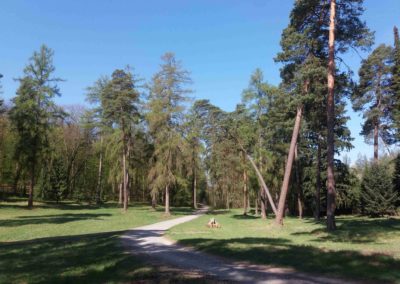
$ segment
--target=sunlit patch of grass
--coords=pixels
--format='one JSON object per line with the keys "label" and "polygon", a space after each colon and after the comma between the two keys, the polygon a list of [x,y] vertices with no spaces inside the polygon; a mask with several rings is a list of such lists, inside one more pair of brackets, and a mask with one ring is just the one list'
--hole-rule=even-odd
{"label": "sunlit patch of grass", "polygon": [[[300,271],[365,280],[395,282],[400,282],[400,219],[392,218],[381,218],[373,219],[364,217],[348,216],[337,218],[338,230],[332,233],[326,231],[324,222],[316,222],[312,219],[286,218],[283,228],[275,226],[272,219],[263,220],[259,218],[241,218],[239,209],[228,212],[214,212],[200,218],[173,228],[169,231],[168,236],[185,245],[193,246],[205,251],[234,259],[281,267],[289,267]],[[218,229],[209,229],[204,226],[212,216],[223,226]],[[193,232],[198,232],[196,236]]]}

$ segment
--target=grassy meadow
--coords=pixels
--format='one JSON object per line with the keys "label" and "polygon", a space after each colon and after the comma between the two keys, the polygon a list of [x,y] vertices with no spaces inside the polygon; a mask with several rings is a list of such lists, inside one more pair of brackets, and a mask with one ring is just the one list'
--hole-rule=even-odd
{"label": "grassy meadow", "polygon": [[151,266],[140,258],[125,253],[118,237],[127,229],[181,216],[191,212],[190,208],[172,208],[172,217],[164,217],[162,207],[155,211],[148,206],[143,204],[132,205],[125,214],[115,203],[107,203],[101,206],[95,206],[86,204],[66,203],[57,204],[53,203],[35,203],[35,208],[31,210],[26,209],[26,201],[16,200],[9,202],[0,202],[0,283],[124,283],[139,280],[145,280],[149,283],[158,283],[160,279],[171,279],[177,282],[187,281],[178,273]]}
{"label": "grassy meadow", "polygon": [[[378,282],[400,283],[400,218],[382,218],[374,219],[363,217],[349,216],[337,217],[338,230],[332,233],[327,233],[324,222],[316,222],[312,219],[307,218],[302,220],[295,218],[286,218],[284,228],[277,228],[273,223],[273,219],[263,220],[252,215],[243,216],[241,210],[233,210],[229,211],[217,210],[188,223],[182,224],[173,228],[169,231],[168,236],[182,244],[195,247],[203,251],[232,259],[279,267],[289,267],[301,272],[313,273],[359,280]],[[212,216],[223,226],[218,229],[210,229],[205,226]]]}

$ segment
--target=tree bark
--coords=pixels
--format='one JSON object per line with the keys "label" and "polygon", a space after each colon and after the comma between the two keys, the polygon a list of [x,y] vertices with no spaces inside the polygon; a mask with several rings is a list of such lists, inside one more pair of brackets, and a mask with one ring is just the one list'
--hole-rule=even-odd
{"label": "tree bark", "polygon": [[[243,170],[243,215],[247,215],[248,211],[248,192],[247,183],[248,181],[247,172],[245,168]],[[245,159],[245,155],[243,152],[243,159]]]}
{"label": "tree bark", "polygon": [[336,6],[336,0],[330,0],[330,16],[329,39],[329,50],[328,73],[328,87],[327,110],[327,230],[335,230],[336,228],[335,218],[336,198],[334,171],[334,137],[335,113],[334,104],[335,64],[334,53],[335,55],[335,28]]}
{"label": "tree bark", "polygon": [[195,167],[193,169],[193,183],[192,188],[193,186],[192,190],[193,198],[193,208],[196,209],[197,209],[197,173]]}
{"label": "tree bark", "polygon": [[33,207],[33,198],[35,182],[35,164],[33,164],[31,170],[31,180],[28,195],[28,209],[32,209]]}
{"label": "tree bark", "polygon": [[318,139],[317,152],[316,171],[316,183],[315,202],[315,206],[314,219],[317,221],[321,220],[320,219],[320,202],[321,182],[321,146],[319,138]]}
{"label": "tree bark", "polygon": [[287,160],[284,177],[279,200],[278,208],[275,220],[275,223],[279,225],[283,225],[283,220],[285,208],[286,198],[288,191],[290,178],[294,157],[298,134],[299,134],[300,127],[302,116],[303,109],[302,105],[297,107],[297,112],[293,131]]}
{"label": "tree bark", "polygon": [[170,200],[169,191],[169,186],[167,185],[165,189],[165,213],[166,215],[170,215],[170,205],[169,198]]}
{"label": "tree bark", "polygon": [[259,191],[256,195],[255,200],[255,216],[259,216],[259,208],[258,206],[260,193]]}
{"label": "tree bark", "polygon": [[100,140],[100,146],[99,163],[98,171],[97,188],[97,203],[100,203],[101,201],[101,189],[102,185],[101,181],[102,177],[102,171],[103,153],[102,148],[103,142],[103,138],[101,135]]}
{"label": "tree bark", "polygon": [[266,219],[267,218],[266,211],[266,203],[265,192],[261,190],[260,193],[260,201],[261,209],[260,207],[261,213],[261,217],[262,219]]}
{"label": "tree bark", "polygon": [[297,198],[298,216],[301,220],[303,217],[303,210],[304,204],[303,199],[303,195],[301,183],[300,174],[300,168],[298,158],[298,148],[296,143],[295,154],[295,160],[296,178]]}
{"label": "tree bark", "polygon": [[265,192],[267,196],[274,214],[277,214],[277,210],[274,203],[271,195],[267,186],[266,185],[261,173],[254,162],[252,158],[248,155],[246,155],[247,159],[249,160],[257,175],[259,183]]}
{"label": "tree bark", "polygon": [[128,200],[127,183],[126,166],[126,156],[125,147],[124,147],[122,156],[123,166],[123,203],[123,210],[126,211],[127,211]]}
{"label": "tree bark", "polygon": [[120,182],[118,188],[119,186],[119,200],[118,204],[121,205],[122,205],[123,201],[122,199],[123,197],[122,191],[123,185],[122,186],[123,182]]}

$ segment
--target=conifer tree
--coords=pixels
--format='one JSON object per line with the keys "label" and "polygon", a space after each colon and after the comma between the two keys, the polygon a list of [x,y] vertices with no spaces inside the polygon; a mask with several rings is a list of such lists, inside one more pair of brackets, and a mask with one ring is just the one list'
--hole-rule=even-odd
{"label": "conifer tree", "polygon": [[119,138],[117,143],[120,143],[121,147],[122,180],[123,196],[123,208],[126,212],[128,205],[128,184],[129,182],[128,167],[129,169],[128,160],[132,147],[130,141],[132,129],[139,121],[140,114],[139,111],[139,94],[136,83],[138,82],[129,70],[128,71],[117,69],[113,73],[109,82],[105,87],[103,96],[104,114],[105,118],[111,122],[114,126],[118,128]]}
{"label": "conifer tree", "polygon": [[391,145],[396,141],[391,129],[391,111],[393,108],[391,81],[392,77],[392,56],[393,52],[391,47],[382,44],[376,48],[366,60],[363,60],[359,73],[360,81],[352,97],[354,111],[361,111],[365,120],[363,126],[361,134],[368,140],[372,137],[374,148],[374,161],[378,162],[379,138],[387,145]]}
{"label": "conifer tree", "polygon": [[389,171],[386,165],[379,163],[374,162],[369,166],[365,169],[361,186],[362,188],[361,192],[362,206],[364,213],[371,216],[375,217],[382,216],[385,214],[394,214],[395,210],[395,206],[397,202],[399,197],[397,193],[393,190],[393,185]]}
{"label": "conifer tree", "polygon": [[28,207],[32,209],[33,203],[34,189],[36,181],[36,176],[39,170],[40,163],[45,151],[48,146],[48,137],[51,125],[57,115],[58,111],[53,101],[54,97],[60,95],[57,83],[62,80],[53,76],[55,69],[53,62],[53,56],[54,52],[46,46],[41,46],[40,51],[33,54],[24,70],[24,76],[18,80],[20,85],[17,91],[17,95],[13,101],[14,105],[11,110],[10,117],[12,124],[18,135],[16,150],[18,162],[24,166],[29,173],[30,177],[30,182],[28,203]]}
{"label": "conifer tree", "polygon": [[167,53],[162,57],[163,63],[161,66],[161,70],[154,75],[150,87],[150,96],[148,104],[149,111],[147,117],[150,132],[153,138],[154,148],[154,152],[152,160],[152,165],[149,175],[149,179],[152,189],[153,200],[159,191],[164,191],[165,209],[165,214],[170,215],[170,190],[176,185],[183,182],[182,173],[184,162],[184,155],[185,142],[182,136],[182,131],[183,117],[185,108],[184,103],[188,101],[187,95],[192,91],[185,87],[191,83],[189,72],[183,69],[180,62],[176,60],[173,53]]}

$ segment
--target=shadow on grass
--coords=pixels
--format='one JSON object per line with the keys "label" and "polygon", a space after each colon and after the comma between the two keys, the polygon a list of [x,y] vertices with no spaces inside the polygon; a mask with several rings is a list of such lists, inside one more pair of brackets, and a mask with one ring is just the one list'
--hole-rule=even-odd
{"label": "shadow on grass", "polygon": [[222,215],[227,214],[232,211],[226,209],[224,210],[211,210],[205,213],[208,215]]}
{"label": "shadow on grass", "polygon": [[[298,232],[292,234],[295,235],[314,235],[319,237],[313,240],[316,242],[323,242],[327,241],[338,242],[363,243],[376,243],[380,235],[386,235],[392,232],[400,231],[400,219],[393,219],[395,218],[385,219],[381,218],[377,219],[369,218],[371,219],[363,218],[339,218],[337,221],[338,229],[324,236],[319,236],[327,232],[325,228],[319,228],[312,231]],[[311,220],[305,220],[305,222],[316,222],[310,219]]]}
{"label": "shadow on grass", "polygon": [[150,265],[138,257],[125,253],[120,243],[119,235],[123,232],[114,232],[83,235],[79,236],[46,238],[27,241],[16,242],[12,244],[0,244],[0,283],[134,283],[144,281],[139,283],[159,283],[163,281],[167,283],[208,283],[206,279],[185,279],[186,275],[182,272],[162,270],[159,266],[155,267]]}
{"label": "shadow on grass", "polygon": [[[194,213],[195,211],[193,208],[189,207],[171,207],[170,210],[171,214],[176,215],[190,215]],[[156,207],[155,211],[158,212],[164,212],[164,207]],[[146,210],[148,210],[147,207]]]}
{"label": "shadow on grass", "polygon": [[232,215],[232,218],[242,220],[254,219],[258,219],[260,218],[259,216],[249,215],[238,214],[236,215]]}
{"label": "shadow on grass", "polygon": [[364,255],[354,251],[327,251],[309,246],[294,245],[288,239],[262,238],[237,238],[220,240],[200,238],[181,240],[180,243],[184,245],[194,246],[207,252],[214,253],[229,258],[244,261],[250,261],[255,263],[275,266],[280,267],[290,267],[302,272],[314,273],[354,279],[376,281],[390,283],[394,283],[400,279],[400,261],[389,256],[380,254]]}
{"label": "shadow on grass", "polygon": [[101,220],[101,217],[110,216],[112,214],[102,213],[94,214],[90,213],[86,213],[76,214],[67,213],[65,214],[44,215],[32,216],[20,216],[13,219],[4,220],[0,220],[0,227],[14,227],[26,225],[49,224],[62,224],[77,221],[85,220],[89,219],[96,220]]}

